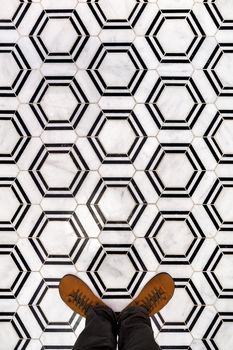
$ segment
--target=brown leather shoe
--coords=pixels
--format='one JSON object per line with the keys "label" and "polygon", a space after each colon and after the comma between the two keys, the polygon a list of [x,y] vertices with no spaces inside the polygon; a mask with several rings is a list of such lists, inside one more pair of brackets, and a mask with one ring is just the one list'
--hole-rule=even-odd
{"label": "brown leather shoe", "polygon": [[87,284],[78,277],[74,275],[68,274],[63,277],[60,281],[59,288],[59,292],[62,299],[72,310],[84,317],[86,317],[86,313],[90,306],[102,305],[106,305],[102,300],[97,297],[87,285]]}
{"label": "brown leather shoe", "polygon": [[146,308],[150,317],[159,312],[169,301],[172,297],[174,292],[175,287],[174,282],[171,276],[167,273],[160,273],[155,276],[144,286],[142,290],[136,298],[123,310],[121,312],[125,311],[128,307],[137,306],[142,306]]}

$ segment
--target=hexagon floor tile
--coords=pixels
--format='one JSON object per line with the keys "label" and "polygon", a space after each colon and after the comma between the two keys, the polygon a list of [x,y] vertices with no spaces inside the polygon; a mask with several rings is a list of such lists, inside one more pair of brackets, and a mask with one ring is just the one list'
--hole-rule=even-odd
{"label": "hexagon floor tile", "polygon": [[233,67],[233,5],[231,0],[6,0],[0,0],[0,350],[71,350],[86,321],[66,306],[60,298],[58,289],[60,278],[67,273],[81,277],[115,312],[123,309],[155,274],[166,271],[173,276],[175,283],[174,297],[165,308],[151,318],[154,337],[162,350],[231,350],[233,346]]}

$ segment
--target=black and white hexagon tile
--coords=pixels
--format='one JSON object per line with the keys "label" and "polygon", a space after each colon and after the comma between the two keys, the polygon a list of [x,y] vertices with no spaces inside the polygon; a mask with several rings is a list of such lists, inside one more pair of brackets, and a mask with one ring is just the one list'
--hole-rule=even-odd
{"label": "black and white hexagon tile", "polygon": [[71,350],[86,321],[72,312],[59,298],[58,287],[60,278],[67,273],[78,275],[115,311],[119,311],[133,299],[148,280],[159,272],[166,271],[174,277],[176,287],[173,299],[161,312],[152,317],[154,335],[162,350],[233,350],[233,0],[0,0],[0,350]]}

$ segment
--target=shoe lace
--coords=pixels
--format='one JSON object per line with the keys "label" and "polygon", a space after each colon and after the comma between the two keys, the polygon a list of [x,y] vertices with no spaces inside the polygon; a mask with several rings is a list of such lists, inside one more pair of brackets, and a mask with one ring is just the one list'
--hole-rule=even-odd
{"label": "shoe lace", "polygon": [[68,302],[72,303],[84,310],[86,313],[88,309],[91,306],[90,299],[85,296],[80,290],[78,290],[71,292],[68,296]]}
{"label": "shoe lace", "polygon": [[159,304],[162,300],[166,300],[166,294],[164,290],[160,287],[161,288],[153,288],[151,292],[151,293],[147,294],[149,295],[145,297],[143,301],[144,306],[146,307],[149,312],[151,308]]}

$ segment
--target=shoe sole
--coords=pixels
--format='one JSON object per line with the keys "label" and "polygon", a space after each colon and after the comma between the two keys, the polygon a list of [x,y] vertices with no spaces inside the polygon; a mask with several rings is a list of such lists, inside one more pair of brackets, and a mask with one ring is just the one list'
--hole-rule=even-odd
{"label": "shoe sole", "polygon": [[77,292],[81,292],[83,297],[84,295],[87,301],[91,303],[91,305],[96,305],[98,304],[105,305],[100,298],[97,297],[88,286],[85,282],[84,282],[78,277],[74,275],[68,274],[63,277],[60,281],[59,286],[59,292],[62,299],[68,307],[69,307],[75,312],[79,314],[83,317],[86,317],[86,313],[81,307],[76,304],[75,299],[75,295],[77,295]]}
{"label": "shoe sole", "polygon": [[124,310],[129,307],[134,306],[138,306],[143,303],[143,299],[144,301],[148,295],[155,290],[156,290],[161,294],[161,298],[152,308],[148,314],[150,317],[157,313],[169,302],[172,297],[174,293],[175,287],[173,279],[168,273],[160,273],[155,276],[144,286],[142,290],[138,295]]}

